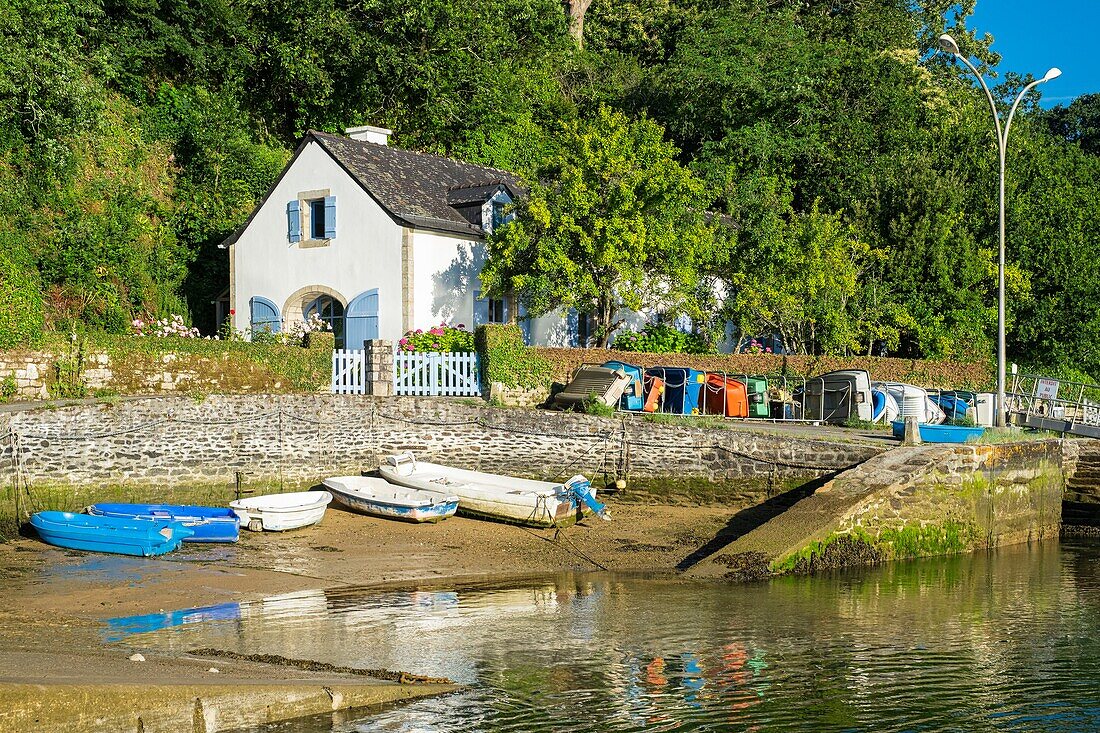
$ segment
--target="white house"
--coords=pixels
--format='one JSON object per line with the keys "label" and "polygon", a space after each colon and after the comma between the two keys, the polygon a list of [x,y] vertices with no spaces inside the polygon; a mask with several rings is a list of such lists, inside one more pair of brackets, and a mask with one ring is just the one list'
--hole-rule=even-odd
{"label": "white house", "polygon": [[[357,349],[365,339],[399,339],[406,331],[429,328],[440,323],[474,325],[513,320],[511,301],[482,299],[479,275],[485,260],[485,236],[504,221],[505,207],[523,192],[517,178],[506,171],[388,146],[389,130],[373,127],[347,129],[347,137],[311,131],[305,135],[285,169],[243,226],[220,245],[230,252],[229,308],[232,327],[277,330],[316,314],[331,324],[339,345]],[[522,322],[528,343],[568,346],[584,342],[582,318],[553,315]]]}

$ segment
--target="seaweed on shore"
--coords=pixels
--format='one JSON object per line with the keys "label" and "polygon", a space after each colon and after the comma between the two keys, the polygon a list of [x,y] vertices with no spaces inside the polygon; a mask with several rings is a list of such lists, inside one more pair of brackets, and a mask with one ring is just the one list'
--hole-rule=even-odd
{"label": "seaweed on shore", "polygon": [[447,678],[437,678],[386,669],[373,669],[339,666],[312,660],[288,658],[280,655],[266,654],[244,654],[211,648],[200,648],[189,651],[190,655],[204,657],[215,657],[240,661],[256,662],[298,668],[306,671],[339,673],[364,676],[406,684],[454,684]]}

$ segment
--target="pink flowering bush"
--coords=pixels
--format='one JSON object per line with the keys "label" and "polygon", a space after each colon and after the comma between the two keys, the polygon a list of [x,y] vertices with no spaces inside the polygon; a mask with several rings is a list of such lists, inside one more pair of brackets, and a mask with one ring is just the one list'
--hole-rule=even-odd
{"label": "pink flowering bush", "polygon": [[473,333],[466,330],[465,324],[458,324],[455,328],[444,323],[424,331],[420,329],[408,332],[398,343],[398,351],[407,353],[418,352],[474,352],[474,342]]}
{"label": "pink flowering bush", "polygon": [[771,347],[764,347],[762,343],[754,337],[747,346],[742,349],[743,353],[756,354],[770,354],[774,352]]}

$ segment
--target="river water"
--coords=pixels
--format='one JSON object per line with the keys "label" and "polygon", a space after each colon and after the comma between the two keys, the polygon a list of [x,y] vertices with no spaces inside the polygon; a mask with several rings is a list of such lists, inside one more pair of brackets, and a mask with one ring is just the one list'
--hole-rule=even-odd
{"label": "river water", "polygon": [[253,603],[109,622],[108,637],[165,649],[212,647],[248,653],[270,653],[362,667],[383,667],[452,678],[471,689],[366,715],[313,718],[260,729],[298,733],[373,731],[844,731],[1092,731],[1100,729],[1100,541],[1067,540],[968,556],[917,561],[814,577],[789,577],[753,584],[723,585],[601,574],[568,575],[496,588],[431,589],[399,592],[355,591],[301,593]]}

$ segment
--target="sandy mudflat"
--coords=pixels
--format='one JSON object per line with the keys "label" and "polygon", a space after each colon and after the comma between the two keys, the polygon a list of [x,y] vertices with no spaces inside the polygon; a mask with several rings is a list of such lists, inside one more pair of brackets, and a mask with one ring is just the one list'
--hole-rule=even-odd
{"label": "sandy mudflat", "polygon": [[680,507],[613,503],[613,522],[592,519],[562,530],[535,530],[456,517],[437,525],[412,525],[361,516],[330,507],[322,525],[289,533],[245,533],[237,545],[189,545],[162,559],[131,558],[64,551],[29,538],[0,545],[0,683],[160,682],[167,684],[210,680],[210,666],[219,668],[219,681],[261,681],[317,679],[317,675],[259,664],[191,659],[186,656],[151,656],[145,664],[128,661],[130,649],[102,642],[103,619],[253,599],[301,590],[387,585],[414,586],[545,574],[561,571],[596,570],[675,572],[676,566],[725,528],[740,507]]}

